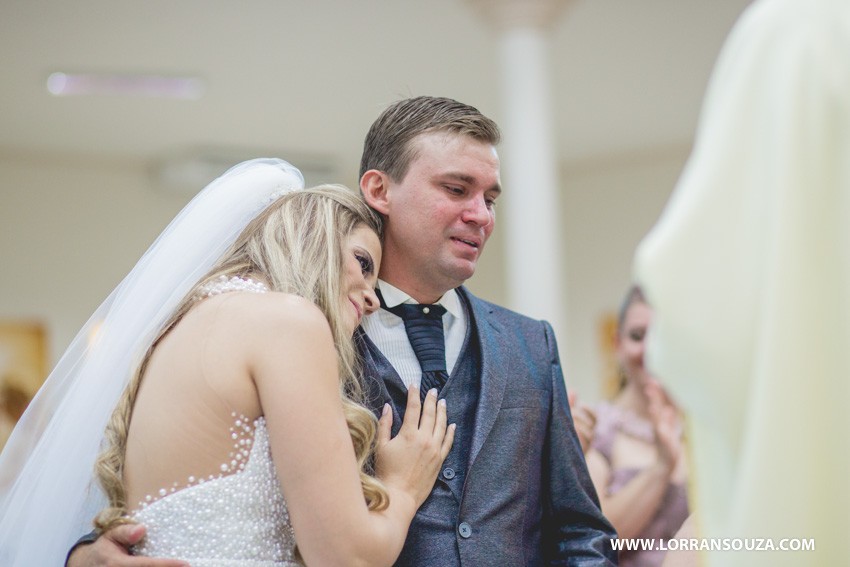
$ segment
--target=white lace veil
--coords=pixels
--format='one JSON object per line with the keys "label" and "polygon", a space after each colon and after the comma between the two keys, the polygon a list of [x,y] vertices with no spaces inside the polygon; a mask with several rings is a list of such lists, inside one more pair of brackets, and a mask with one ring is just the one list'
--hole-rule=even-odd
{"label": "white lace veil", "polygon": [[258,159],[238,164],[201,191],[166,228],[119,286],[113,291],[76,336],[20,420],[0,458],[0,566],[62,565],[67,551],[78,538],[92,529],[91,521],[107,500],[94,479],[93,467],[109,417],[137,365],[156,334],[184,296],[211,267],[247,224],[279,194],[303,187],[303,177],[295,167],[279,159]]}

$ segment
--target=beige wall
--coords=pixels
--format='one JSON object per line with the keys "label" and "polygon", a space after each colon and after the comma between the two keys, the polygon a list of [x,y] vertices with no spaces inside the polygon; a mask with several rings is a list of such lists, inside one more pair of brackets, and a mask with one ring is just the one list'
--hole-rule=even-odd
{"label": "beige wall", "polygon": [[[190,197],[170,194],[156,188],[143,164],[25,156],[0,154],[0,224],[3,236],[0,242],[0,319],[21,319],[42,322],[47,330],[50,365],[54,363],[88,317]],[[565,335],[559,337],[567,383],[586,399],[595,400],[602,394],[599,385],[605,369],[598,338],[598,326],[603,315],[614,311],[629,282],[631,257],[638,241],[656,219],[682,167],[687,150],[681,149],[638,156],[623,156],[606,160],[567,165],[562,172],[563,236],[565,240],[567,280],[563,287],[567,300],[568,324]],[[503,281],[502,240],[505,236],[498,228],[470,288],[483,297],[504,305],[506,293]]]}
{"label": "beige wall", "polygon": [[682,148],[645,155],[629,156],[566,168],[562,178],[566,190],[562,204],[563,208],[565,248],[567,256],[566,283],[569,345],[561,350],[567,384],[588,400],[594,400],[602,395],[601,382],[606,373],[605,362],[600,349],[600,323],[605,315],[614,315],[631,281],[631,262],[637,245],[659,216],[678,178],[687,156],[688,149]]}
{"label": "beige wall", "polygon": [[2,231],[0,242],[0,318],[43,321],[47,329],[50,363],[54,364],[87,318],[129,270],[156,236],[187,201],[186,197],[156,193],[148,182],[145,168],[136,164],[91,162],[68,159],[39,161],[22,156],[0,156],[0,224]]}

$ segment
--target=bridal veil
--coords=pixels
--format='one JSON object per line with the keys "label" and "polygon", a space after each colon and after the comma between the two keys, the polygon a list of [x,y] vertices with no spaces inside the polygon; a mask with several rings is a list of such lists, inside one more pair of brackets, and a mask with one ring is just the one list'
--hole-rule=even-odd
{"label": "bridal veil", "polygon": [[0,457],[0,564],[5,566],[62,565],[69,547],[82,535],[92,530],[91,521],[106,501],[94,478],[93,467],[109,416],[135,368],[157,332],[192,286],[205,274],[252,219],[278,195],[304,186],[302,173],[282,159],[256,159],[235,166],[200,192],[173,220],[126,277],[97,310],[69,346],[24,415]]}

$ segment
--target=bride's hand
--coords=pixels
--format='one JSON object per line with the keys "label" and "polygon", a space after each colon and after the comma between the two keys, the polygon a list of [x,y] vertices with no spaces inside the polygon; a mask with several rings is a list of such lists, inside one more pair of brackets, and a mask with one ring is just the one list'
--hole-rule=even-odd
{"label": "bride's hand", "polygon": [[447,425],[447,417],[445,400],[437,401],[437,390],[431,390],[425,398],[424,404],[420,404],[420,396],[418,387],[413,386],[409,388],[404,420],[397,436],[391,440],[392,413],[386,405],[383,414],[379,421],[376,456],[376,474],[387,487],[401,490],[412,497],[417,508],[423,503],[432,489],[441,465],[451,449],[455,431],[455,424]]}

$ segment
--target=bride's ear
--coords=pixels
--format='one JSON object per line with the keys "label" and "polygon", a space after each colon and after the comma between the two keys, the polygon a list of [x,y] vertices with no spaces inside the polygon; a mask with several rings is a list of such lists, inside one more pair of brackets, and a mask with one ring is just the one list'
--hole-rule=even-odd
{"label": "bride's ear", "polygon": [[386,173],[372,169],[365,172],[360,180],[360,188],[364,199],[369,206],[383,215],[387,215],[389,210],[389,177]]}

